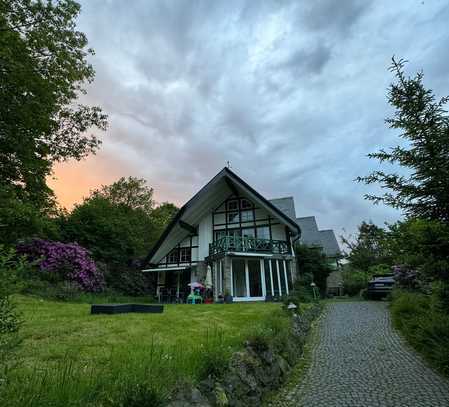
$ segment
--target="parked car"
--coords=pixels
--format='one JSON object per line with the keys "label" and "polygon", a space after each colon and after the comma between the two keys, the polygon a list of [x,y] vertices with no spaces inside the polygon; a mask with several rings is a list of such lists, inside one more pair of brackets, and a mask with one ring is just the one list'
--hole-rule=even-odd
{"label": "parked car", "polygon": [[367,294],[368,299],[380,299],[386,297],[392,290],[395,282],[393,274],[386,274],[384,275],[377,275],[372,278],[372,280],[368,283]]}

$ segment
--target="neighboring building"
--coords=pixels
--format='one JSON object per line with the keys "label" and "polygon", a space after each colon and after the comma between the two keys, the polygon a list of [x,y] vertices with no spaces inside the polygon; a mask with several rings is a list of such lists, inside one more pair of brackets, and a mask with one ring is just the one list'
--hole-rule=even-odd
{"label": "neighboring building", "polygon": [[158,293],[162,287],[176,292],[176,296],[183,298],[190,292],[189,282],[200,282],[212,286],[215,299],[221,294],[233,296],[234,301],[254,301],[288,294],[294,279],[296,267],[293,245],[300,235],[300,229],[296,222],[294,212],[287,214],[277,207],[278,203],[267,200],[228,168],[224,168],[191,199],[179,211],[148,255],[146,272],[158,272]]}
{"label": "neighboring building", "polygon": [[319,231],[314,217],[297,218],[293,198],[291,197],[270,200],[266,199],[228,168],[224,168],[192,198],[182,207],[149,254],[146,261],[147,267],[144,271],[157,273],[157,294],[168,289],[174,297],[184,300],[190,290],[189,283],[201,282],[213,289],[213,295],[216,300],[220,294],[231,295],[235,301],[252,301],[263,300],[269,297],[279,297],[290,292],[296,273],[296,262],[293,248],[296,241],[300,238],[305,244],[322,247],[325,253],[337,257],[339,251],[338,244],[332,230]]}
{"label": "neighboring building", "polygon": [[327,279],[327,293],[334,295],[343,295],[343,283],[340,264],[341,252],[333,230],[319,230],[314,216],[296,218],[296,220],[301,229],[301,237],[300,241],[306,245],[313,247],[318,247],[322,249],[324,253],[329,259],[330,263],[334,270]]}

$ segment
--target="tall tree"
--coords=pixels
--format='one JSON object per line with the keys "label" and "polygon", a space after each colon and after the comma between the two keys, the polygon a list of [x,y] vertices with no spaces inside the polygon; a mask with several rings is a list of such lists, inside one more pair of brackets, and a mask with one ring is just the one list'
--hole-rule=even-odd
{"label": "tall tree", "polygon": [[87,47],[87,37],[76,29],[76,19],[80,10],[79,4],[72,0],[49,1],[17,0],[0,0],[0,183],[15,189],[18,195],[40,207],[52,205],[52,191],[46,186],[46,178],[51,172],[53,163],[70,159],[81,159],[98,148],[100,141],[93,135],[87,135],[86,131],[93,127],[106,129],[106,117],[99,107],[91,107],[77,103],[78,95],[86,93],[85,86],[94,79],[94,70],[86,59],[94,52]]}
{"label": "tall tree", "polygon": [[341,236],[343,243],[348,249],[349,252],[346,257],[350,263],[351,267],[356,270],[368,273],[371,267],[385,264],[389,264],[391,261],[386,243],[387,235],[386,231],[371,222],[362,222],[358,227],[358,232],[356,237],[352,239],[349,237]]}
{"label": "tall tree", "polygon": [[300,279],[298,279],[298,285],[304,284],[307,279],[304,280],[305,275],[310,276],[312,280],[318,287],[322,295],[324,295],[326,291],[326,284],[327,278],[334,269],[330,266],[329,260],[324,253],[321,248],[310,247],[302,244],[297,244],[295,247],[295,253]]}
{"label": "tall tree", "polygon": [[394,116],[385,120],[391,128],[403,131],[400,135],[406,142],[388,150],[381,150],[368,156],[383,162],[397,164],[405,170],[402,174],[392,172],[376,171],[365,177],[358,177],[357,180],[367,184],[378,183],[389,191],[380,196],[370,195],[364,197],[377,203],[381,202],[402,210],[409,216],[449,222],[449,117],[445,109],[449,97],[443,97],[437,101],[432,90],[425,88],[423,84],[423,73],[419,72],[415,77],[407,77],[404,72],[404,60],[397,61],[393,58],[390,70],[395,74],[396,82],[391,85],[388,92],[388,101],[395,110]]}
{"label": "tall tree", "polygon": [[150,214],[153,210],[154,205],[153,194],[153,188],[146,186],[146,180],[133,177],[127,177],[129,178],[122,177],[117,181],[110,185],[104,185],[99,189],[93,191],[92,196],[97,196],[105,198],[110,202],[116,205],[122,205],[131,209],[139,209],[143,211],[147,214]]}

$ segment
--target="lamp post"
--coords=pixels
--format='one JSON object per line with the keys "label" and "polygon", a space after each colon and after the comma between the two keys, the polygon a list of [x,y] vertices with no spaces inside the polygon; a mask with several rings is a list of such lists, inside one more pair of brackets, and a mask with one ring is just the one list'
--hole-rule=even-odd
{"label": "lamp post", "polygon": [[309,285],[311,285],[313,293],[314,300],[317,300],[319,296],[318,295],[317,291],[317,287],[315,283],[313,282]]}

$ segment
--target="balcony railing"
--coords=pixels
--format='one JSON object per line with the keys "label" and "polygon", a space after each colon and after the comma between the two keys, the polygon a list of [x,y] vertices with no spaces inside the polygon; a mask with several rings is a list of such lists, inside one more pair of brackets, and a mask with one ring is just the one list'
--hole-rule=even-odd
{"label": "balcony railing", "polygon": [[263,239],[249,237],[225,236],[214,242],[209,245],[209,256],[231,252],[265,253],[280,254],[290,254],[288,242],[279,240]]}

